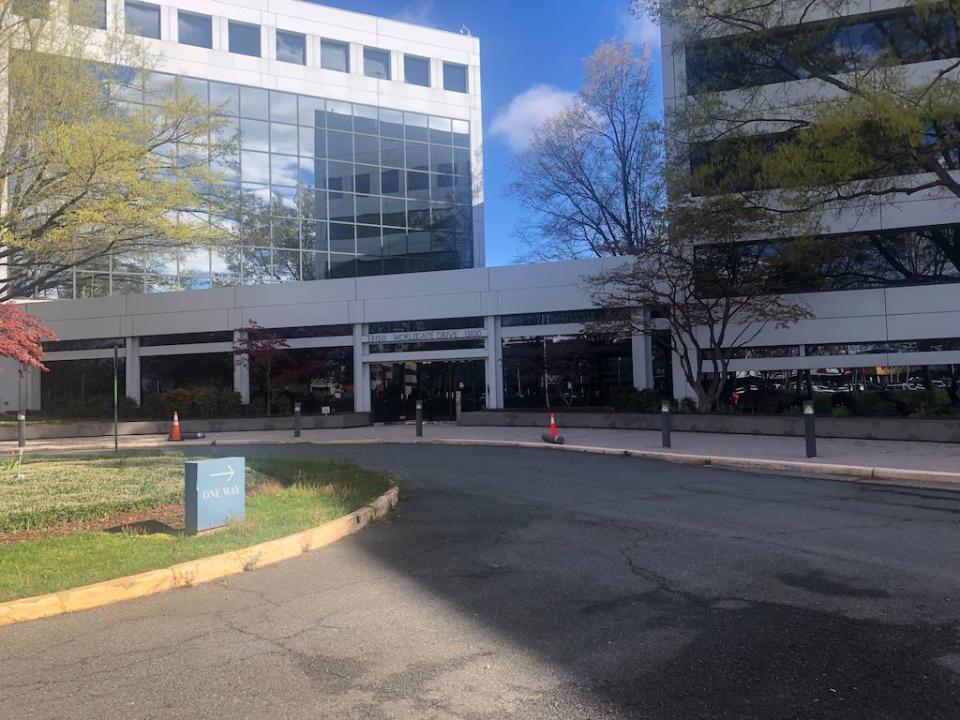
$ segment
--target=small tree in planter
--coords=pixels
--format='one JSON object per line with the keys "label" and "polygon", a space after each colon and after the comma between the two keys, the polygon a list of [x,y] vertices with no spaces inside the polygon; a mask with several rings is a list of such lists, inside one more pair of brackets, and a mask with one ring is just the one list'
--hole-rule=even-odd
{"label": "small tree in planter", "polygon": [[22,371],[31,368],[46,370],[41,361],[43,353],[42,341],[56,339],[54,334],[42,324],[39,318],[29,314],[13,303],[1,303],[0,308],[0,358],[9,358],[19,363]]}
{"label": "small tree in planter", "polygon": [[234,345],[234,355],[235,361],[238,366],[249,368],[252,374],[258,371],[263,373],[266,395],[266,413],[268,417],[271,413],[272,393],[272,380],[274,371],[282,359],[284,351],[288,350],[289,346],[285,339],[275,332],[262,326],[254,320],[250,320],[247,326],[241,329],[244,334]]}

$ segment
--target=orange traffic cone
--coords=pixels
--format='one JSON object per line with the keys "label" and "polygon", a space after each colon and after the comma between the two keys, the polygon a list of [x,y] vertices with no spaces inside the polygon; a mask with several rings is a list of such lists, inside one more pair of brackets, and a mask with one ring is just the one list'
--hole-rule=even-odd
{"label": "orange traffic cone", "polygon": [[550,415],[550,425],[549,432],[552,439],[556,440],[558,433],[554,414],[552,412]]}
{"label": "orange traffic cone", "polygon": [[177,411],[174,411],[172,425],[169,440],[172,441],[177,442],[181,441],[181,433],[179,420]]}

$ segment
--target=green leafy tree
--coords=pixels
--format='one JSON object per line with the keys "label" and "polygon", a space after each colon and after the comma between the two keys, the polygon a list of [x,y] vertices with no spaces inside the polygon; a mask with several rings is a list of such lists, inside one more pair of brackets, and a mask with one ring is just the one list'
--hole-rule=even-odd
{"label": "green leafy tree", "polygon": [[221,242],[230,227],[215,220],[232,213],[232,195],[212,168],[232,160],[236,148],[233,138],[222,138],[214,109],[190,93],[183,82],[163,80],[152,72],[157,61],[133,35],[93,30],[96,18],[84,16],[84,4],[62,0],[47,3],[0,0],[0,93],[9,110],[0,119],[0,180],[6,192],[0,211],[0,264],[7,268],[0,276],[0,302],[42,293],[60,285],[76,268],[113,262],[145,268],[182,248]]}
{"label": "green leafy tree", "polygon": [[[674,155],[692,161],[694,185],[701,194],[734,193],[755,206],[790,215],[799,232],[815,232],[826,213],[856,209],[882,196],[894,201],[925,195],[960,200],[960,184],[954,172],[960,168],[960,59],[956,57],[957,2],[913,0],[898,13],[878,13],[864,19],[862,4],[849,0],[825,0],[814,2],[746,3],[736,0],[633,0],[634,12],[648,14],[672,29],[670,50],[678,67],[686,67],[686,97],[670,107],[668,119],[677,145]],[[957,265],[960,255],[952,237],[934,237],[940,256]],[[909,248],[903,248],[894,258],[909,260]]]}

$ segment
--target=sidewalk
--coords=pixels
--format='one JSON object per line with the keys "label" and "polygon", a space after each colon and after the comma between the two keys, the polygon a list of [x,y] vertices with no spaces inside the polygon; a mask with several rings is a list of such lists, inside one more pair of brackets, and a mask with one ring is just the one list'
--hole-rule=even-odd
{"label": "sidewalk", "polygon": [[[895,471],[920,471],[957,474],[954,480],[960,484],[960,444],[838,439],[818,439],[818,458],[806,459],[803,438],[728,434],[673,432],[672,448],[666,452],[661,446],[660,432],[652,431],[560,428],[567,446],[671,455],[669,459],[693,461],[694,457],[811,464],[822,466],[834,465],[883,470],[888,475]],[[213,441],[218,445],[304,442],[323,443],[366,442],[416,442],[414,425],[386,425],[347,429],[305,430],[299,440],[293,438],[291,431],[268,431],[209,433],[205,440],[168,443],[163,435],[120,437],[120,449],[162,447],[168,449],[184,446],[209,446]],[[460,427],[450,424],[425,424],[423,441],[438,441],[542,444],[540,435],[545,429],[525,427]],[[28,441],[27,452],[113,450],[112,437]],[[16,442],[0,442],[0,454],[7,455],[16,449]],[[826,474],[826,467],[812,468]]]}

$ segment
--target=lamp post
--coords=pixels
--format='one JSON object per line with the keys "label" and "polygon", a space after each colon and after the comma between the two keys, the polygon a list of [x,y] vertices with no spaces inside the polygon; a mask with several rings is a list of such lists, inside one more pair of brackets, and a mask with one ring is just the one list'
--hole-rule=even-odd
{"label": "lamp post", "polygon": [[803,410],[806,450],[806,454],[807,458],[812,458],[817,456],[817,449],[814,406],[813,401],[804,401],[803,406]]}
{"label": "lamp post", "polygon": [[26,422],[24,406],[23,389],[24,366],[21,363],[18,369],[18,412],[17,416],[18,422],[18,447],[25,447],[26,443]]}
{"label": "lamp post", "polygon": [[119,401],[118,386],[118,349],[119,345],[115,342],[113,346],[113,399],[114,421],[114,450],[116,455],[119,452],[118,441]]}

